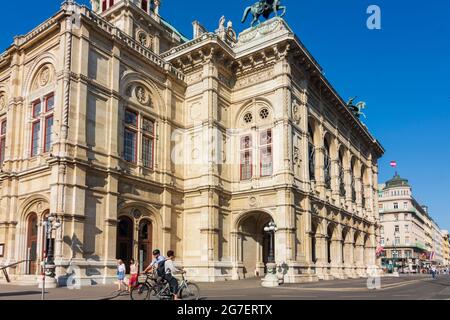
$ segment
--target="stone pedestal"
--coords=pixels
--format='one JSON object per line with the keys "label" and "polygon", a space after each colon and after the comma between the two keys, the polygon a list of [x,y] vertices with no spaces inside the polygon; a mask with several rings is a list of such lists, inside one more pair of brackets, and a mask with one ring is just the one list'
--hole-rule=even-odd
{"label": "stone pedestal", "polygon": [[266,276],[262,279],[262,286],[265,287],[278,287],[279,285],[279,280],[277,275],[276,268],[277,267],[276,263],[268,263],[267,266],[267,272]]}

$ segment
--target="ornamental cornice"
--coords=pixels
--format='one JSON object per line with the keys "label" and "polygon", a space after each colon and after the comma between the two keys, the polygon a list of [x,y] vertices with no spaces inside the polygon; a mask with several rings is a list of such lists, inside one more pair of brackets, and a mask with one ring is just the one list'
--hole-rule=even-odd
{"label": "ornamental cornice", "polygon": [[58,23],[61,17],[66,13],[65,10],[60,10],[56,15],[48,19],[35,28],[31,31],[25,35],[17,36],[14,39],[14,45],[18,46],[19,47],[29,42],[41,34],[45,32],[53,27],[57,26]]}
{"label": "ornamental cornice", "polygon": [[153,65],[158,67],[174,77],[179,80],[184,81],[184,74],[178,70],[171,64],[163,59],[152,51],[144,46],[112,24],[108,22],[90,10],[84,7],[82,7],[81,15],[89,22],[93,25],[97,27],[102,30],[108,34],[115,40],[122,45],[128,48],[133,52],[138,54],[143,57]]}

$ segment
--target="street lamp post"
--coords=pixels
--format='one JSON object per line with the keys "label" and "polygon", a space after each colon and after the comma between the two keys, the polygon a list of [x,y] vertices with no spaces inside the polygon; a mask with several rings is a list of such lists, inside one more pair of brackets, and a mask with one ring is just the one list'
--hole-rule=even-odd
{"label": "street lamp post", "polygon": [[266,266],[267,270],[266,276],[262,279],[262,287],[275,287],[279,286],[279,281],[276,272],[276,267],[274,250],[275,242],[275,234],[278,229],[274,222],[270,222],[264,229],[264,233],[265,232],[269,234],[269,251],[268,262]]}
{"label": "street lamp post", "polygon": [[55,271],[56,267],[54,260],[54,254],[53,235],[53,231],[55,231],[61,227],[61,223],[59,218],[53,213],[48,216],[48,218],[43,222],[45,238],[46,239],[45,244],[46,249],[43,264],[43,277],[41,286],[42,290],[42,300],[44,300],[45,289],[46,285],[53,288],[57,286],[55,277],[56,275]]}
{"label": "street lamp post", "polygon": [[60,228],[61,224],[59,219],[57,218],[55,214],[51,214],[46,222],[47,224],[47,232],[48,230],[47,237],[48,241],[47,260],[46,266],[47,272],[47,276],[54,278],[55,276],[55,269],[56,269],[54,261],[54,251],[52,238],[53,231],[55,231]]}

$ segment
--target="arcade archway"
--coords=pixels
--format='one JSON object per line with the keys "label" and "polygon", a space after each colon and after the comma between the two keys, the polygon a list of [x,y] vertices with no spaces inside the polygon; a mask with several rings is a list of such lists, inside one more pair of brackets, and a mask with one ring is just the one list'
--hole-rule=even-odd
{"label": "arcade archway", "polygon": [[267,213],[263,212],[252,212],[243,217],[238,224],[238,233],[239,255],[238,260],[243,266],[243,272],[244,278],[250,278],[262,276],[266,273],[265,266],[268,261],[270,244],[270,238],[268,234],[264,232],[264,228],[269,222],[273,221],[272,217]]}

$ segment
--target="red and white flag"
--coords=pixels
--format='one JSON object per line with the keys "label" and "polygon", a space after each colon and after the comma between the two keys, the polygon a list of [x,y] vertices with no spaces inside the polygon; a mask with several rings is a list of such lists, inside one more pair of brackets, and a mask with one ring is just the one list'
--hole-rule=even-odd
{"label": "red and white flag", "polygon": [[395,161],[391,161],[390,164],[391,167],[393,168],[397,168],[397,162]]}
{"label": "red and white flag", "polygon": [[379,257],[380,257],[383,252],[384,252],[384,248],[379,244],[377,247],[376,252],[376,256]]}
{"label": "red and white flag", "polygon": [[435,258],[435,252],[430,252],[429,259],[431,261],[433,261]]}

